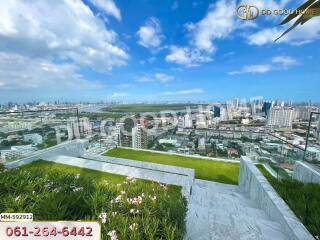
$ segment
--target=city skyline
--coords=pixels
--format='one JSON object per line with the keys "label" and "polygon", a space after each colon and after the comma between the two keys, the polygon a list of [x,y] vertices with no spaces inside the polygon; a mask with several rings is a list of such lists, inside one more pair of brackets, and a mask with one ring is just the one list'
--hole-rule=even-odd
{"label": "city skyline", "polygon": [[[234,9],[243,1],[228,3],[224,0],[187,2],[181,1],[151,2],[137,1],[133,3],[121,1],[86,0],[86,1],[64,1],[47,4],[41,1],[30,3],[15,1],[8,3],[0,2],[3,19],[0,27],[0,102],[57,101],[88,101],[161,102],[170,101],[174,102],[223,101],[234,98],[249,98],[253,96],[262,96],[266,99],[280,99],[286,101],[308,101],[319,102],[320,98],[316,90],[320,88],[318,77],[319,51],[318,47],[320,32],[316,27],[320,22],[317,17],[294,30],[278,42],[272,42],[286,28],[277,26],[284,16],[260,16],[256,21],[246,21],[237,19]],[[260,8],[294,8],[298,5],[292,1],[274,1],[255,1]]]}

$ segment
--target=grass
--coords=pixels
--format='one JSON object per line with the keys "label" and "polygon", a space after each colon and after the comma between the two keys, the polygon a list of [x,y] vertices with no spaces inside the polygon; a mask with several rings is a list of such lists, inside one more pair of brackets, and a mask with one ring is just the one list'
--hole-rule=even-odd
{"label": "grass", "polygon": [[121,105],[117,105],[105,108],[102,110],[109,112],[132,112],[136,113],[147,112],[156,112],[170,110],[185,110],[187,106],[194,107],[199,105],[191,104],[123,104]]}
{"label": "grass", "polygon": [[286,178],[279,180],[275,178],[265,169],[263,165],[257,165],[257,167],[268,180],[273,187],[288,205],[296,215],[306,227],[315,237],[320,235],[320,184],[305,184],[301,182],[292,179]]}
{"label": "grass", "polygon": [[17,169],[3,170],[0,166],[0,212],[30,212],[34,214],[34,218],[39,221],[72,220],[92,220],[101,222],[102,232],[102,240],[110,239],[113,230],[118,239],[130,239],[134,240],[143,239],[183,239],[185,231],[186,201],[181,194],[181,187],[163,185],[154,182],[124,178],[125,177],[53,163],[42,161],[38,161]]}
{"label": "grass", "polygon": [[180,156],[156,153],[126,149],[116,148],[109,151],[105,154],[107,156],[123,158],[142,161],[146,162],[150,162],[163,164],[182,167],[195,169],[195,174],[196,178],[206,180],[213,181],[230,184],[238,184],[239,168],[239,164],[235,163],[230,163],[208,160],[201,159],[197,158]]}
{"label": "grass", "polygon": [[290,177],[288,173],[282,168],[278,166],[271,164],[270,163],[270,167],[277,173],[277,175],[281,178],[289,179]]}
{"label": "grass", "polygon": [[21,167],[20,168],[24,170],[27,170],[40,169],[45,172],[52,172],[50,171],[58,172],[62,172],[66,174],[80,174],[84,177],[86,177],[93,178],[96,182],[100,182],[106,180],[106,179],[111,183],[118,183],[123,182],[126,178],[126,177],[119,175],[102,172],[94,170],[86,169],[78,167],[70,166],[68,165],[55,163],[41,160],[37,161],[32,163],[33,164],[28,164]]}

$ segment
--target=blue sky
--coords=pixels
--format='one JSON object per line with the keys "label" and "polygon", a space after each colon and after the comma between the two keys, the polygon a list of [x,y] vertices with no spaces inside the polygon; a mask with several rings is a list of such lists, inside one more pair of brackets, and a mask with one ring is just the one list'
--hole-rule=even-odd
{"label": "blue sky", "polygon": [[[76,100],[89,101],[103,100],[114,101],[212,101],[262,96],[266,99],[276,99],[300,101],[305,100],[320,101],[320,71],[319,67],[320,57],[319,39],[320,35],[320,18],[315,18],[294,30],[276,43],[272,42],[289,26],[277,26],[284,16],[259,16],[257,20],[248,21],[237,19],[235,9],[240,2],[223,0],[213,1],[196,0],[192,1],[173,1],[137,0],[133,1],[95,0],[76,1],[68,0],[51,1],[47,0],[23,1],[0,1],[0,66],[0,101],[33,101]],[[303,1],[277,0],[254,0],[260,9],[287,9],[296,7]]]}

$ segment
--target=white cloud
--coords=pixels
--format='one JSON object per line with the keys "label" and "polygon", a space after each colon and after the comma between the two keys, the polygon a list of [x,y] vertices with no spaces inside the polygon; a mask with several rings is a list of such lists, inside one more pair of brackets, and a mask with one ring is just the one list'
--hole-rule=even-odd
{"label": "white cloud", "polygon": [[175,78],[176,77],[172,76],[162,73],[157,73],[156,72],[155,77],[158,81],[162,83],[166,83],[171,81],[175,79]]}
{"label": "white cloud", "polygon": [[0,52],[0,89],[10,89],[14,90],[21,89],[64,89],[62,90],[68,89],[72,90],[81,89],[101,89],[105,87],[103,83],[89,81],[84,78],[81,74],[77,73],[77,67],[72,64],[55,64],[43,59],[34,59],[16,54]]}
{"label": "white cloud", "polygon": [[174,1],[173,5],[171,7],[172,10],[176,10],[179,6],[179,5],[178,1]]}
{"label": "white cloud", "polygon": [[129,96],[129,94],[120,92],[116,92],[112,93],[111,97],[114,98],[119,98]]}
{"label": "white cloud", "polygon": [[[293,45],[300,45],[312,42],[320,38],[320,27],[319,29],[320,22],[320,18],[313,18],[307,22],[303,25],[299,25],[294,29],[286,35],[277,41],[276,43],[287,43]],[[249,44],[261,46],[267,44],[274,44],[274,40],[278,38],[286,29],[290,27],[292,23],[290,23],[285,26],[264,29],[254,33],[248,36],[247,39]]]}
{"label": "white cloud", "polygon": [[118,86],[116,87],[123,88],[127,88],[131,87],[131,84],[125,83],[123,84],[116,85]]}
{"label": "white cloud", "polygon": [[140,27],[140,28],[137,32],[137,34],[139,38],[138,43],[142,46],[146,48],[148,48],[152,50],[156,50],[159,48],[164,37],[162,33],[160,22],[157,18],[153,17],[151,17],[144,23],[146,24]]}
{"label": "white cloud", "polygon": [[170,62],[189,67],[193,67],[197,66],[201,63],[209,62],[213,60],[212,59],[209,55],[204,52],[197,49],[193,49],[193,50],[187,47],[170,46],[170,53],[166,56],[165,61]]}
{"label": "white cloud", "polygon": [[294,58],[290,56],[283,56],[279,55],[281,56],[276,56],[271,59],[271,63],[269,64],[247,65],[241,68],[240,70],[236,71],[232,71],[227,74],[232,75],[233,75],[249,73],[254,73],[252,74],[259,73],[265,73],[274,70],[285,70],[293,66],[298,65],[298,61]]}
{"label": "white cloud", "polygon": [[[258,7],[260,10],[265,9],[275,10],[278,9],[282,9],[291,1],[289,0],[267,0],[269,1],[263,0],[255,0],[254,3],[254,5]],[[246,4],[249,3],[245,0],[244,0],[239,3],[240,4]]]}
{"label": "white cloud", "polygon": [[113,16],[114,17],[118,20],[121,21],[121,15],[120,11],[117,7],[113,0],[91,0],[92,4],[94,5],[99,9],[100,9],[109,15]]}
{"label": "white cloud", "polygon": [[74,1],[70,0],[60,1],[41,0],[25,1],[11,0],[13,1],[0,1],[0,13],[1,17],[0,26],[0,51],[15,52],[24,56],[51,59],[57,59],[61,61],[73,62],[78,65],[90,67],[94,70],[104,72],[110,71],[115,66],[125,65],[129,55],[118,45],[117,35],[113,30],[106,29],[105,24],[102,20],[94,16],[93,11],[81,1]]}
{"label": "white cloud", "polygon": [[167,74],[161,73],[156,73],[152,75],[145,75],[138,78],[137,78],[136,82],[144,83],[153,82],[159,82],[164,84],[174,80],[175,78],[176,77]]}
{"label": "white cloud", "polygon": [[189,46],[184,47],[174,46],[169,47],[170,52],[166,57],[166,61],[189,67],[198,66],[203,63],[212,61],[212,56],[217,47],[215,46],[214,41],[218,39],[225,39],[229,37],[231,33],[238,29],[242,29],[256,27],[256,24],[238,20],[235,16],[235,10],[236,6],[234,1],[220,0],[210,5],[206,14],[199,22],[193,23],[187,23],[184,25],[188,31],[188,35],[190,39]]}
{"label": "white cloud", "polygon": [[289,68],[298,64],[297,60],[295,58],[288,56],[277,56],[272,58],[272,63],[276,64],[276,65],[281,67],[282,68],[286,69]]}
{"label": "white cloud", "polygon": [[220,0],[214,4],[210,4],[207,14],[202,20],[195,24],[191,23],[188,24],[187,27],[191,32],[193,44],[199,49],[209,51],[207,52],[212,52],[215,50],[215,46],[213,44],[213,40],[218,39],[224,39],[235,29],[236,25],[236,21],[234,12],[235,10],[235,2],[233,1]]}
{"label": "white cloud", "polygon": [[267,65],[248,65],[244,66],[241,70],[229,72],[228,74],[231,75],[241,74],[248,73],[265,73],[271,71],[272,67],[273,66],[269,65],[265,64]]}
{"label": "white cloud", "polygon": [[172,96],[185,95],[200,94],[204,92],[202,89],[198,88],[194,88],[194,89],[183,90],[177,91],[171,92],[173,91],[162,92],[164,93],[159,93],[159,95],[164,96]]}

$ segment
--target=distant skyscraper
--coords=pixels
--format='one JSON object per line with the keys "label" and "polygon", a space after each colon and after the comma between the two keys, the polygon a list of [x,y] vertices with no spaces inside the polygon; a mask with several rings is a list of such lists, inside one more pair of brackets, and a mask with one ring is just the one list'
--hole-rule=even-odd
{"label": "distant skyscraper", "polygon": [[300,120],[308,121],[310,117],[312,111],[313,112],[317,112],[318,110],[318,108],[317,107],[307,106],[300,106],[295,108],[295,119]]}
{"label": "distant skyscraper", "polygon": [[91,135],[92,133],[92,126],[88,118],[84,117],[82,118],[80,118],[79,121],[80,134],[83,135]]}
{"label": "distant skyscraper", "polygon": [[274,107],[270,109],[267,119],[267,125],[269,126],[281,128],[291,128],[292,126],[293,119],[294,115],[294,111],[293,108],[283,107]]}
{"label": "distant skyscraper", "polygon": [[191,128],[193,127],[192,120],[192,116],[189,114],[187,114],[183,116],[183,122],[182,120],[183,128]]}
{"label": "distant skyscraper", "polygon": [[213,109],[213,117],[220,117],[220,107],[216,106],[214,106]]}
{"label": "distant skyscraper", "polygon": [[317,130],[317,138],[319,144],[320,142],[320,115],[318,115],[318,119]]}
{"label": "distant skyscraper", "polygon": [[147,148],[147,143],[148,145],[147,138],[147,133],[143,126],[139,124],[136,125],[138,126],[133,127],[132,130],[132,147],[135,148],[144,149],[142,148]]}
{"label": "distant skyscraper", "polygon": [[220,110],[220,120],[223,121],[228,121],[229,119],[227,110],[225,108],[221,107]]}
{"label": "distant skyscraper", "polygon": [[124,127],[124,123],[116,123],[116,127],[115,127],[117,142],[119,146],[122,146],[122,132]]}
{"label": "distant skyscraper", "polygon": [[67,121],[67,127],[68,135],[68,139],[71,140],[75,138],[80,138],[79,125],[78,118],[76,117],[70,117]]}
{"label": "distant skyscraper", "polygon": [[268,113],[272,106],[272,103],[270,102],[264,102],[262,108],[262,112],[266,114],[264,115],[268,115]]}
{"label": "distant skyscraper", "polygon": [[196,124],[197,128],[207,128],[207,124],[206,115],[204,113],[200,113],[196,115]]}

